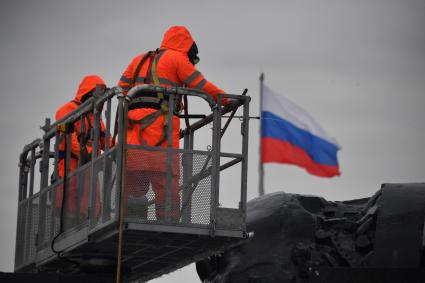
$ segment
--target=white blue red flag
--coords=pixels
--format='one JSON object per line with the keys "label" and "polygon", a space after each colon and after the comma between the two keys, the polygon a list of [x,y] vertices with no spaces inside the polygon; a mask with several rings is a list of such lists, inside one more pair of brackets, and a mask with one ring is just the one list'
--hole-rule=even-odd
{"label": "white blue red flag", "polygon": [[261,163],[284,163],[293,164],[304,168],[311,174],[322,177],[331,177],[340,175],[339,167],[337,157],[337,153],[340,147],[307,112],[286,98],[273,92],[271,89],[264,85],[262,99],[261,150]]}

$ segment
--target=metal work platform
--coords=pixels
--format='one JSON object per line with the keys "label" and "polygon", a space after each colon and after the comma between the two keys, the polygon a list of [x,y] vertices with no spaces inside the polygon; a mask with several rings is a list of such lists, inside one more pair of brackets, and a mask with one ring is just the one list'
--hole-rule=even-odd
{"label": "metal work platform", "polygon": [[[46,119],[43,137],[25,146],[20,158],[19,201],[15,262],[15,272],[51,272],[67,274],[115,274],[118,262],[122,281],[146,281],[239,244],[246,239],[247,233],[245,225],[247,178],[249,113],[250,96],[223,94],[216,103],[211,96],[194,89],[141,85],[134,87],[125,97],[118,87],[105,90],[97,89],[93,96],[64,118],[52,124]],[[212,112],[205,115],[185,115],[185,123],[181,122],[180,139],[183,139],[183,148],[173,148],[169,138],[167,147],[152,147],[127,143],[128,129],[135,126],[129,121],[134,104],[144,95],[161,92],[168,99],[169,111],[176,113],[168,117],[168,125],[173,125],[173,119],[179,115],[173,108],[185,97]],[[85,163],[81,162],[83,152],[80,139],[80,156],[77,169],[71,172],[69,165],[71,158],[70,142],[73,131],[58,131],[76,124],[82,133],[90,130],[91,160]],[[239,120],[240,143],[235,153],[221,151],[221,142],[238,108],[242,110]],[[231,205],[221,205],[220,193],[225,189],[239,195],[237,202]],[[232,185],[220,184],[220,175],[231,169]],[[60,162],[64,162],[66,169],[66,183],[58,175]],[[88,130],[86,120],[94,116],[92,128]],[[224,97],[234,102],[223,107],[221,102]],[[60,146],[65,143],[65,155],[60,159]],[[167,128],[167,136],[172,137],[172,126]],[[192,125],[187,121],[192,118],[198,118]],[[118,135],[116,140],[112,138],[113,131]],[[201,141],[195,145],[195,136]],[[237,142],[232,135],[232,143]]]}

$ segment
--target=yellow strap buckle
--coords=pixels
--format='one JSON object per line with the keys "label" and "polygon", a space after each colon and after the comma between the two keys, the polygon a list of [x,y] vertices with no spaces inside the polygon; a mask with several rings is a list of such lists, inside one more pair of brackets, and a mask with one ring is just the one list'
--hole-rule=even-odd
{"label": "yellow strap buckle", "polygon": [[57,125],[57,129],[59,132],[66,133],[70,133],[74,131],[74,126],[73,124],[61,123]]}

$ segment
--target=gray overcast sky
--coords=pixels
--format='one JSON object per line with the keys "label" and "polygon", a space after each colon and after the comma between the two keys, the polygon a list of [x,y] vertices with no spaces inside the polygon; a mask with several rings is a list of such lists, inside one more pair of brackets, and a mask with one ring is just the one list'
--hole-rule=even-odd
{"label": "gray overcast sky", "polygon": [[[239,93],[247,86],[252,97],[251,114],[258,115],[258,79],[260,72],[265,72],[267,85],[307,110],[342,146],[339,157],[342,174],[339,178],[324,179],[308,175],[303,169],[285,165],[266,165],[266,192],[281,191],[321,195],[333,201],[370,196],[385,182],[424,182],[425,161],[425,0],[332,0],[310,1],[303,0],[257,1],[99,1],[16,0],[0,2],[0,25],[1,149],[2,161],[0,170],[2,185],[0,204],[0,271],[11,271],[13,267],[17,207],[18,157],[23,146],[42,134],[39,128],[45,117],[52,117],[59,106],[73,98],[79,82],[84,75],[94,73],[103,77],[109,86],[115,85],[130,60],[139,53],[158,47],[164,32],[170,25],[186,25],[199,45],[201,61],[199,68],[207,78],[230,93]],[[252,120],[250,128],[249,200],[257,195],[258,170],[258,121]],[[198,282],[193,265],[152,282]],[[234,190],[229,189],[222,195],[236,198]]]}

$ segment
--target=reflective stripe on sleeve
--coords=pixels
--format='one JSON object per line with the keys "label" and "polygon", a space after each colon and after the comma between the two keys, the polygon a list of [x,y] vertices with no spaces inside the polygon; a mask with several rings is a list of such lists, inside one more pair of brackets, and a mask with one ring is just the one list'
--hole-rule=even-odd
{"label": "reflective stripe on sleeve", "polygon": [[[165,84],[174,86],[178,86],[180,85],[168,79],[164,78],[159,78],[159,80],[161,84]],[[139,76],[138,78],[137,76],[136,83],[145,83],[145,77]]]}
{"label": "reflective stripe on sleeve", "polygon": [[145,79],[145,77],[140,76],[138,77],[137,77],[135,82],[138,83],[144,83]]}
{"label": "reflective stripe on sleeve", "polygon": [[161,78],[160,76],[159,80],[161,84],[165,84],[174,86],[178,86],[180,85],[168,79],[164,78]]}
{"label": "reflective stripe on sleeve", "polygon": [[196,70],[185,80],[184,81],[185,84],[188,85],[193,82],[197,77],[198,79],[198,75],[199,76],[202,74],[198,71]]}
{"label": "reflective stripe on sleeve", "polygon": [[124,76],[123,75],[120,79],[120,81],[121,81],[125,83],[131,83],[131,79],[128,78]]}
{"label": "reflective stripe on sleeve", "polygon": [[206,84],[206,80],[204,79],[203,79],[193,88],[201,90],[204,86]]}

